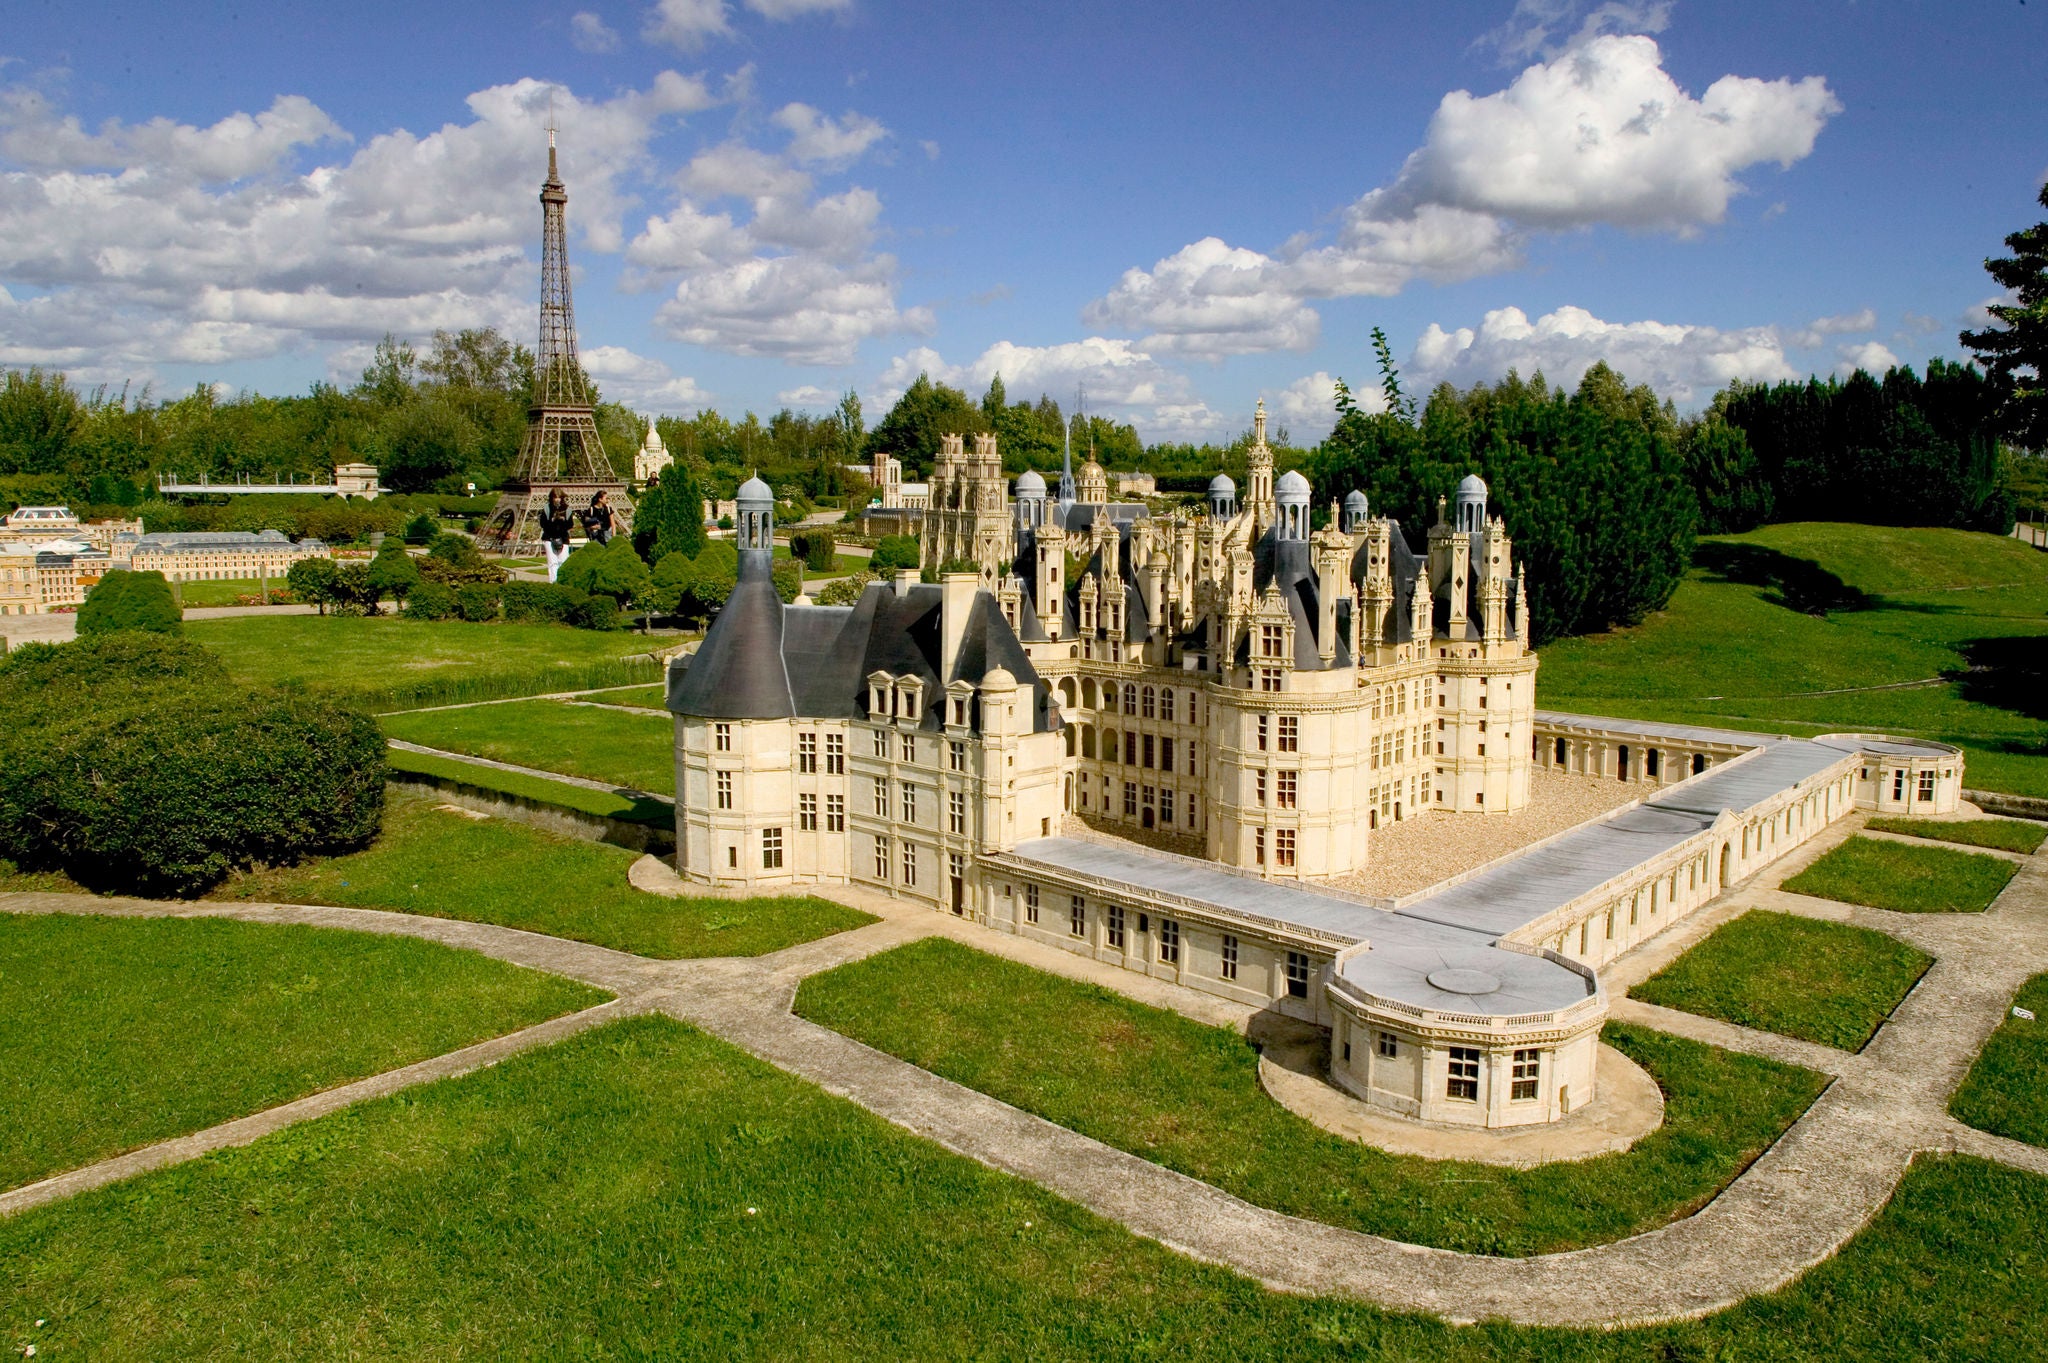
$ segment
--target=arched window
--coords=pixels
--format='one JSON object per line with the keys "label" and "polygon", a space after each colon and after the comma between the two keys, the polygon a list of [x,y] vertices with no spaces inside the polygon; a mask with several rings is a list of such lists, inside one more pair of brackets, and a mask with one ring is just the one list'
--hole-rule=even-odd
{"label": "arched window", "polygon": [[1127,684],[1123,690],[1123,713],[1127,715],[1136,715],[1138,711],[1138,690],[1135,685]]}
{"label": "arched window", "polygon": [[1162,721],[1171,722],[1175,720],[1175,700],[1174,691],[1170,688],[1162,688],[1159,694],[1159,716]]}
{"label": "arched window", "polygon": [[1142,718],[1151,719],[1156,718],[1156,693],[1154,688],[1150,686],[1145,686],[1142,693]]}

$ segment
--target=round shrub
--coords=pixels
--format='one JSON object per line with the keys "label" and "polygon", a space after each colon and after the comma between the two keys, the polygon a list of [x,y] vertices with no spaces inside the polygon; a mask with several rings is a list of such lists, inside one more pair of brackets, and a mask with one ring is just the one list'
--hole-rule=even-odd
{"label": "round shrub", "polygon": [[112,570],[92,589],[77,613],[76,628],[79,635],[96,635],[130,631],[143,631],[174,635],[182,632],[182,615],[171,588],[161,572]]}
{"label": "round shrub", "polygon": [[584,594],[564,585],[527,581],[507,582],[501,591],[505,620],[513,622],[566,623],[578,602],[584,599]]}
{"label": "round shrub", "polygon": [[878,542],[870,561],[872,569],[878,573],[887,572],[905,568],[914,569],[919,567],[921,562],[921,552],[918,542],[914,537],[906,535],[886,535]]}
{"label": "round shrub", "polygon": [[402,614],[408,618],[435,621],[450,619],[458,613],[455,591],[439,582],[423,581],[412,589],[402,608]]}
{"label": "round shrub", "polygon": [[458,610],[463,621],[486,622],[497,620],[499,614],[502,589],[499,585],[490,583],[471,583],[455,588],[455,597]]}
{"label": "round shrub", "polygon": [[383,737],[374,719],[360,710],[299,691],[244,692],[227,685],[217,661],[196,646],[166,639],[140,645],[133,634],[102,636],[20,653],[0,663],[0,707],[17,721],[0,730],[0,855],[27,870],[60,870],[95,891],[197,895],[241,865],[285,863],[362,846],[381,826],[385,772]]}
{"label": "round shrub", "polygon": [[592,594],[580,601],[572,608],[569,619],[576,627],[593,630],[613,630],[620,627],[621,616],[617,602],[610,595]]}

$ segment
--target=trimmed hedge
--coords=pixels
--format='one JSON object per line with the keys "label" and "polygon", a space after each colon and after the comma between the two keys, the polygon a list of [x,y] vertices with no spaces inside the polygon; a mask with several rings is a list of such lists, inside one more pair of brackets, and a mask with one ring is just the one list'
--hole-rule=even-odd
{"label": "trimmed hedge", "polygon": [[408,618],[432,621],[448,620],[457,614],[457,604],[455,592],[447,586],[437,582],[423,581],[413,589],[403,605],[402,614]]}
{"label": "trimmed hedge", "polygon": [[76,630],[79,635],[100,635],[128,631],[143,631],[174,635],[182,632],[182,615],[170,585],[159,570],[138,572],[117,569],[107,572],[89,594],[77,613]]}
{"label": "trimmed hedge", "polygon": [[0,708],[14,721],[0,730],[0,855],[28,870],[58,870],[94,890],[155,895],[201,893],[239,866],[282,863],[363,846],[381,826],[385,774],[384,741],[376,722],[360,709],[298,690],[239,692],[215,657],[198,646],[154,635],[123,633],[89,637],[67,645],[29,645],[0,662]]}

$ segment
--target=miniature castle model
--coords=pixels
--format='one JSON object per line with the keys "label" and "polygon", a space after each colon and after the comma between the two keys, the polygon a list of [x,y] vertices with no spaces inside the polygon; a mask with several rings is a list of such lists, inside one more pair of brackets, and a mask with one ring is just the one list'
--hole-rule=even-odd
{"label": "miniature castle model", "polygon": [[[757,478],[738,490],[738,583],[694,658],[670,671],[667,707],[676,715],[677,867],[690,880],[749,891],[846,881],[1331,1029],[1331,1079],[1370,1104],[1426,1120],[1496,1127],[1560,1120],[1594,1102],[1597,1038],[1608,1007],[1596,970],[1860,805],[1938,813],[1956,805],[1962,757],[1947,746],[1854,735],[1795,740],[1537,712],[1525,585],[1481,479],[1463,479],[1415,554],[1402,528],[1351,491],[1312,532],[1310,485],[1297,471],[1276,478],[1260,407],[1244,496],[1220,474],[1199,511],[1154,518],[1143,505],[1108,502],[1106,474],[1092,458],[1049,499],[1044,478],[1028,471],[1007,488],[993,438],[946,438],[933,473],[923,552],[937,584],[906,569],[847,607],[783,606],[771,581],[773,493]],[[1368,864],[1375,832],[1429,811],[1455,825],[1521,810],[1536,766],[1642,786],[1641,801],[1416,896],[1376,901],[1327,884]],[[1187,846],[1186,856],[1065,830],[1070,817]]]}

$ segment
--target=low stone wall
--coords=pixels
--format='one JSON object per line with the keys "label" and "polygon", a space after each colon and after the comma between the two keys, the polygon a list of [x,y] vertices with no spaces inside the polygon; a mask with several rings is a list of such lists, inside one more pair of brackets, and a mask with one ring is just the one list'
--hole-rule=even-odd
{"label": "low stone wall", "polygon": [[1986,813],[2048,822],[2048,799],[1976,790],[1964,790],[1963,798],[1976,805]]}
{"label": "low stone wall", "polygon": [[674,857],[675,841],[673,829],[589,813],[435,774],[392,769],[387,773],[387,783],[414,789],[432,789],[449,803],[478,812],[519,822],[564,836],[605,843],[662,857]]}

